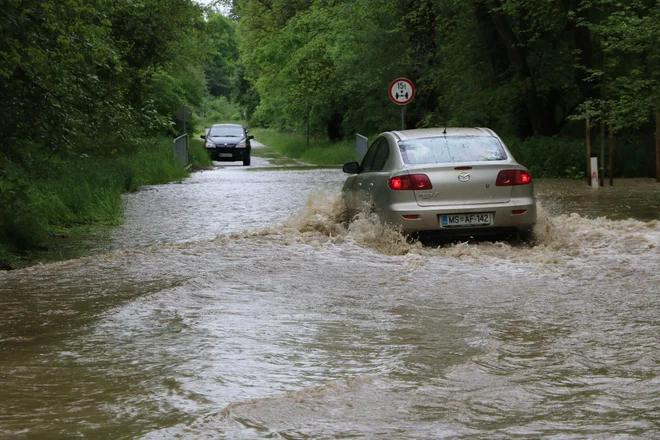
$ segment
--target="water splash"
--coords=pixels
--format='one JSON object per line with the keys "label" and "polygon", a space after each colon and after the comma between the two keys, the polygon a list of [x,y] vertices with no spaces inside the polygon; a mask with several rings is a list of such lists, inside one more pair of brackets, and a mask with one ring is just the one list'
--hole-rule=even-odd
{"label": "water splash", "polygon": [[290,217],[284,225],[286,229],[310,236],[318,234],[350,241],[386,255],[403,255],[414,253],[435,256],[444,256],[462,259],[496,258],[519,262],[561,265],[572,259],[602,254],[613,255],[642,255],[648,253],[657,253],[660,245],[660,224],[657,220],[646,222],[631,219],[625,220],[611,220],[603,217],[589,218],[573,213],[566,215],[551,215],[539,202],[538,211],[538,220],[530,243],[521,243],[514,241],[491,241],[459,240],[434,246],[424,246],[420,242],[406,238],[399,230],[389,225],[383,225],[376,216],[365,209],[349,220],[345,204],[339,195],[328,195],[317,192],[310,196],[304,209]]}

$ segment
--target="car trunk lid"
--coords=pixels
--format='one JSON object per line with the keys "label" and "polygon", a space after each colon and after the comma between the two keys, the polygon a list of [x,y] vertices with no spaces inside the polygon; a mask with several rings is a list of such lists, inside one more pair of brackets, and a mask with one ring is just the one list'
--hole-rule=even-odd
{"label": "car trunk lid", "polygon": [[410,174],[426,174],[429,178],[433,187],[429,190],[414,191],[418,206],[438,206],[472,204],[506,203],[511,199],[512,186],[497,186],[496,181],[499,171],[512,168],[511,163],[491,164],[486,165],[431,167],[412,167],[408,170]]}

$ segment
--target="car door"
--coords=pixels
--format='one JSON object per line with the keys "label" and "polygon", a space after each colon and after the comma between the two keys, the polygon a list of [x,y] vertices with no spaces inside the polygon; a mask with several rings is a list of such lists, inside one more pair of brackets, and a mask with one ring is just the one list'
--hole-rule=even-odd
{"label": "car door", "polygon": [[[389,157],[389,145],[386,138],[383,136],[376,139],[367,153],[363,162],[362,171],[357,177],[356,182],[356,196],[357,202],[361,205],[360,208],[368,207],[370,208],[381,199],[383,169]],[[388,183],[385,177],[385,185]]]}
{"label": "car door", "polygon": [[360,172],[357,174],[353,174],[347,177],[342,189],[349,213],[352,216],[360,212],[363,208],[363,204],[364,194],[362,194],[362,189],[365,169],[370,169],[375,151],[374,147],[376,142],[375,140],[367,150],[360,165]]}

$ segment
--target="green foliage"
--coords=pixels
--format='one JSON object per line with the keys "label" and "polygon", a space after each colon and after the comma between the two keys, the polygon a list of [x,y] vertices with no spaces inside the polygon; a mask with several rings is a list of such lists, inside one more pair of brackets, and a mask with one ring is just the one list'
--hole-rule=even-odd
{"label": "green foliage", "polygon": [[391,53],[405,53],[405,45],[396,32],[383,28],[393,24],[388,14],[392,11],[391,2],[373,0],[357,3],[332,3],[318,2],[311,5],[302,1],[299,10],[276,8],[264,9],[258,0],[239,2],[242,61],[245,65],[243,76],[248,79],[261,99],[250,120],[255,124],[281,129],[307,130],[308,124],[312,134],[330,136],[339,130],[348,135],[356,130],[376,131],[398,120],[398,109],[390,103],[391,115],[384,119],[382,109],[388,106],[387,86],[392,79],[405,73],[401,68],[404,59],[391,57]]}
{"label": "green foliage", "polygon": [[[43,247],[56,229],[78,224],[98,223],[117,224],[121,214],[120,194],[145,184],[162,183],[183,178],[187,174],[172,158],[172,138],[183,131],[182,123],[175,118],[176,111],[182,104],[198,109],[208,94],[207,79],[213,91],[228,85],[236,58],[235,23],[212,12],[206,21],[203,8],[192,0],[0,0],[0,40],[0,104],[6,111],[0,121],[0,137],[3,141],[0,159],[0,252]],[[187,122],[187,129],[194,132],[196,120]]]}
{"label": "green foliage", "polygon": [[97,223],[111,225],[117,225],[121,218],[121,193],[137,190],[141,185],[160,184],[187,177],[187,171],[174,160],[172,139],[163,137],[150,141],[140,142],[135,148],[135,153],[107,158],[75,155],[51,162],[48,171],[37,175],[5,161],[2,168],[3,177],[0,181],[0,200],[2,207],[0,214],[0,252],[44,248],[55,231],[77,225]]}
{"label": "green foliage", "polygon": [[209,153],[204,149],[203,144],[203,140],[199,139],[191,139],[189,146],[189,157],[190,163],[194,166],[212,166],[212,162],[210,158]]}
{"label": "green foliage", "polygon": [[[566,177],[574,179],[578,179],[586,176],[585,141],[556,136],[548,138],[530,138],[523,141],[515,139],[508,140],[506,144],[518,162],[529,168],[533,176],[538,178],[553,177]],[[616,176],[625,177],[636,177],[644,175],[646,171],[645,151],[642,145],[629,143],[630,139],[617,138],[614,146],[615,166],[614,172]],[[600,138],[593,138],[592,153],[599,153]],[[609,163],[608,148],[606,148],[606,158],[599,158],[599,164],[604,160]]]}
{"label": "green foliage", "polygon": [[293,133],[280,132],[273,129],[255,129],[250,132],[255,135],[255,139],[267,145],[274,150],[280,152],[288,157],[297,159],[303,162],[316,165],[339,165],[350,161],[355,160],[355,145],[354,141],[345,141],[337,143],[333,143],[325,139],[311,138],[308,147],[306,137]]}
{"label": "green foliage", "polygon": [[234,12],[240,19],[238,27],[240,56],[235,83],[235,99],[244,107],[252,125],[302,133],[309,131],[316,137],[336,138],[395,129],[399,127],[399,108],[389,101],[386,90],[392,80],[403,75],[416,83],[416,99],[405,108],[407,127],[460,126],[488,126],[518,143],[540,175],[577,176],[584,169],[584,142],[567,140],[584,136],[583,120],[588,113],[593,123],[602,119],[615,129],[617,140],[615,172],[630,175],[645,175],[641,146],[652,129],[648,121],[660,108],[660,9],[656,1],[634,0],[556,0],[541,2],[530,0],[394,0],[363,0],[359,2],[334,2],[235,0]]}
{"label": "green foliage", "polygon": [[214,123],[231,122],[239,121],[243,119],[239,108],[236,104],[230,102],[226,97],[223,96],[219,97],[210,97],[205,99],[202,104],[200,110],[204,110],[204,120],[210,124]]}
{"label": "green foliage", "polygon": [[[549,177],[571,177],[580,172],[585,173],[585,146],[584,141],[574,140],[558,137],[550,138],[530,138],[524,141],[512,139],[505,142],[518,162],[529,168],[533,176],[538,178]],[[567,176],[567,170],[573,170],[571,176]]]}
{"label": "green foliage", "polygon": [[204,45],[207,49],[205,68],[205,73],[209,92],[212,96],[216,97],[220,96],[229,97],[231,93],[231,85],[239,56],[236,35],[236,22],[232,21],[218,13],[210,12],[207,17],[204,34],[207,40]]}
{"label": "green foliage", "polygon": [[579,180],[585,178],[585,171],[580,169],[576,166],[569,166],[571,167],[567,168],[565,172],[567,177],[574,180]]}
{"label": "green foliage", "polygon": [[[77,1],[2,0],[3,24],[0,28],[0,37],[4,43],[0,49],[0,103],[6,109],[10,109],[0,121],[0,134],[3,140],[3,151],[11,160],[19,161],[24,158],[20,145],[23,141],[36,142],[44,153],[51,155],[74,153],[103,157],[108,151],[106,144],[122,145],[134,138],[160,133],[174,134],[171,125],[176,109],[183,104],[197,106],[206,95],[205,74],[202,65],[208,53],[201,6],[191,0],[103,0]],[[131,153],[120,146],[115,153]]]}

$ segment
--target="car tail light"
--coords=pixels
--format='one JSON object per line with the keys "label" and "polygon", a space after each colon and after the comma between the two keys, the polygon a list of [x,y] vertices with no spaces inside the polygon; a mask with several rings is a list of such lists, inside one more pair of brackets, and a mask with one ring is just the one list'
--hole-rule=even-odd
{"label": "car tail light", "polygon": [[432,185],[427,175],[423,174],[412,174],[408,175],[405,175],[393,177],[388,180],[388,184],[390,189],[395,190],[423,190],[432,189]]}
{"label": "car tail light", "polygon": [[503,170],[498,173],[496,182],[496,186],[507,186],[526,185],[532,183],[532,177],[530,173],[526,171],[522,170]]}

